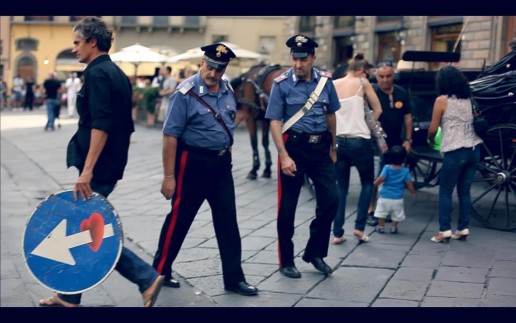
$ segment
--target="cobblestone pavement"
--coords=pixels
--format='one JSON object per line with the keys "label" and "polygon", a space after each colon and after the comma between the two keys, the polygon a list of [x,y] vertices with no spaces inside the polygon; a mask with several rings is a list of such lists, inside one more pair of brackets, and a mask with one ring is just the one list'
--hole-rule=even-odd
{"label": "cobblestone pavement", "polygon": [[[330,245],[329,255],[325,260],[335,271],[328,278],[300,259],[309,233],[309,224],[314,214],[315,202],[306,189],[302,190],[298,207],[294,240],[297,266],[304,276],[295,280],[284,277],[278,271],[276,228],[277,176],[275,171],[271,179],[259,178],[253,181],[246,178],[252,163],[252,155],[246,128],[238,128],[235,133],[235,144],[233,148],[233,167],[236,189],[239,227],[242,238],[243,266],[248,282],[261,289],[258,297],[245,297],[225,291],[222,284],[221,265],[208,204],[203,205],[192,226],[174,266],[175,275],[182,284],[180,289],[164,287],[157,302],[158,307],[462,307],[516,307],[516,234],[487,229],[472,221],[471,234],[467,241],[452,241],[448,244],[437,244],[429,241],[438,228],[437,203],[437,188],[420,189],[417,202],[412,204],[410,193],[406,195],[407,219],[400,224],[398,235],[375,233],[371,226],[366,229],[371,242],[359,245],[351,236],[360,186],[357,174],[353,169],[345,226],[347,241],[340,245]],[[62,128],[52,132],[42,131],[47,117],[43,108],[33,112],[5,111],[1,112],[1,307],[36,307],[40,298],[49,296],[52,292],[40,285],[27,269],[21,251],[21,241],[26,222],[42,199],[55,192],[72,188],[78,175],[76,169],[66,169],[65,148],[77,126],[77,119],[61,119]],[[137,125],[124,177],[109,198],[122,219],[126,245],[150,263],[156,249],[160,230],[171,203],[160,195],[162,173],[161,158],[162,135],[160,129]],[[102,284],[84,293],[82,302],[84,307],[142,307],[142,300],[137,288],[114,271]],[[277,154],[271,140],[274,171],[277,166]],[[260,152],[263,166],[263,151],[260,146]]]}

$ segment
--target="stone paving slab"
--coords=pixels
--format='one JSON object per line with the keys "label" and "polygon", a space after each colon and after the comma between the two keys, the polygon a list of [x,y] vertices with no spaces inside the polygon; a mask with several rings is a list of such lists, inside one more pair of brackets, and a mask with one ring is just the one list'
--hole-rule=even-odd
{"label": "stone paving slab", "polygon": [[[269,307],[346,308],[376,307],[516,307],[516,267],[516,233],[485,229],[472,218],[468,240],[439,244],[429,242],[438,229],[438,188],[425,188],[419,191],[417,203],[413,203],[409,194],[405,195],[407,219],[401,223],[398,235],[384,234],[375,233],[373,227],[365,227],[371,241],[360,245],[352,236],[360,187],[358,173],[353,168],[346,210],[345,236],[348,240],[340,245],[332,245],[330,236],[328,255],[324,260],[336,271],[327,277],[300,259],[308,238],[310,223],[314,217],[315,201],[306,188],[302,189],[296,214],[294,242],[297,267],[304,277],[290,280],[279,273],[276,229],[277,205],[277,152],[272,148],[273,170],[272,178],[252,180],[246,178],[252,162],[248,135],[245,129],[236,129],[233,153],[233,170],[237,200],[237,217],[241,231],[243,268],[248,282],[257,285],[261,292],[257,297],[244,297],[224,290],[219,253],[215,237],[209,204],[203,203],[174,264],[174,275],[181,283],[181,288],[163,288],[156,307],[196,308],[201,307]],[[36,307],[39,299],[50,295],[51,291],[40,285],[28,271],[23,261],[21,242],[24,225],[35,207],[50,194],[73,187],[78,174],[74,168],[65,169],[66,144],[75,131],[77,120],[67,120],[61,129],[54,132],[42,132],[46,117],[43,110],[30,113],[1,113],[1,210],[0,214],[1,256],[0,307]],[[122,220],[126,244],[150,264],[153,258],[162,224],[171,206],[160,194],[162,170],[161,155],[162,136],[158,128],[146,128],[137,124],[125,174],[110,197]],[[142,307],[142,299],[136,287],[114,271],[102,284],[83,294],[83,307]],[[457,201],[454,195],[453,225],[457,220]]]}

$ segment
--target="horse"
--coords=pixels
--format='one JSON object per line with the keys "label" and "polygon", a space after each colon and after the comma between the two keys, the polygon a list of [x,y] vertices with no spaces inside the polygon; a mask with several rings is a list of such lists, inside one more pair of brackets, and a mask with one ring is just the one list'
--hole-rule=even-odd
{"label": "horse", "polygon": [[251,170],[246,177],[253,180],[257,178],[257,172],[260,167],[260,159],[258,149],[257,126],[257,121],[260,120],[262,128],[262,143],[265,153],[265,166],[262,177],[267,178],[271,178],[271,168],[272,162],[269,147],[269,140],[270,120],[264,118],[273,81],[276,77],[290,68],[290,66],[268,65],[262,63],[252,67],[246,72],[235,78],[230,81],[231,86],[233,87],[237,104],[237,109],[244,120],[249,133],[253,154],[253,164]]}

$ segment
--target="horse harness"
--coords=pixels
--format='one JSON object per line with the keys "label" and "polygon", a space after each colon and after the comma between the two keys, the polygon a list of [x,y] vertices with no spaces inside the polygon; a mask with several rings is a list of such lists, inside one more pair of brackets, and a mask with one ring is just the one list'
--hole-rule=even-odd
{"label": "horse harness", "polygon": [[[254,80],[248,77],[245,77],[245,82],[249,83],[253,86],[255,97],[259,99],[259,105],[254,102],[250,102],[242,95],[238,102],[249,106],[253,109],[261,111],[265,111],[269,100],[269,95],[263,91],[263,83],[268,75],[272,72],[281,68],[282,67],[278,64],[274,65],[267,65],[260,69],[256,76]],[[240,90],[243,91],[243,86]]]}

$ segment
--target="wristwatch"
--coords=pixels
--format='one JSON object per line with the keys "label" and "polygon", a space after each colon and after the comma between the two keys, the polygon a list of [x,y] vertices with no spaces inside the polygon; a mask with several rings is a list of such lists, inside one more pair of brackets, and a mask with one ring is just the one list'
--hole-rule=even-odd
{"label": "wristwatch", "polygon": [[337,151],[338,147],[338,144],[335,144],[331,146],[331,150],[333,151]]}
{"label": "wristwatch", "polygon": [[409,141],[407,142],[412,143],[412,139],[406,138],[405,137],[405,141]]}

